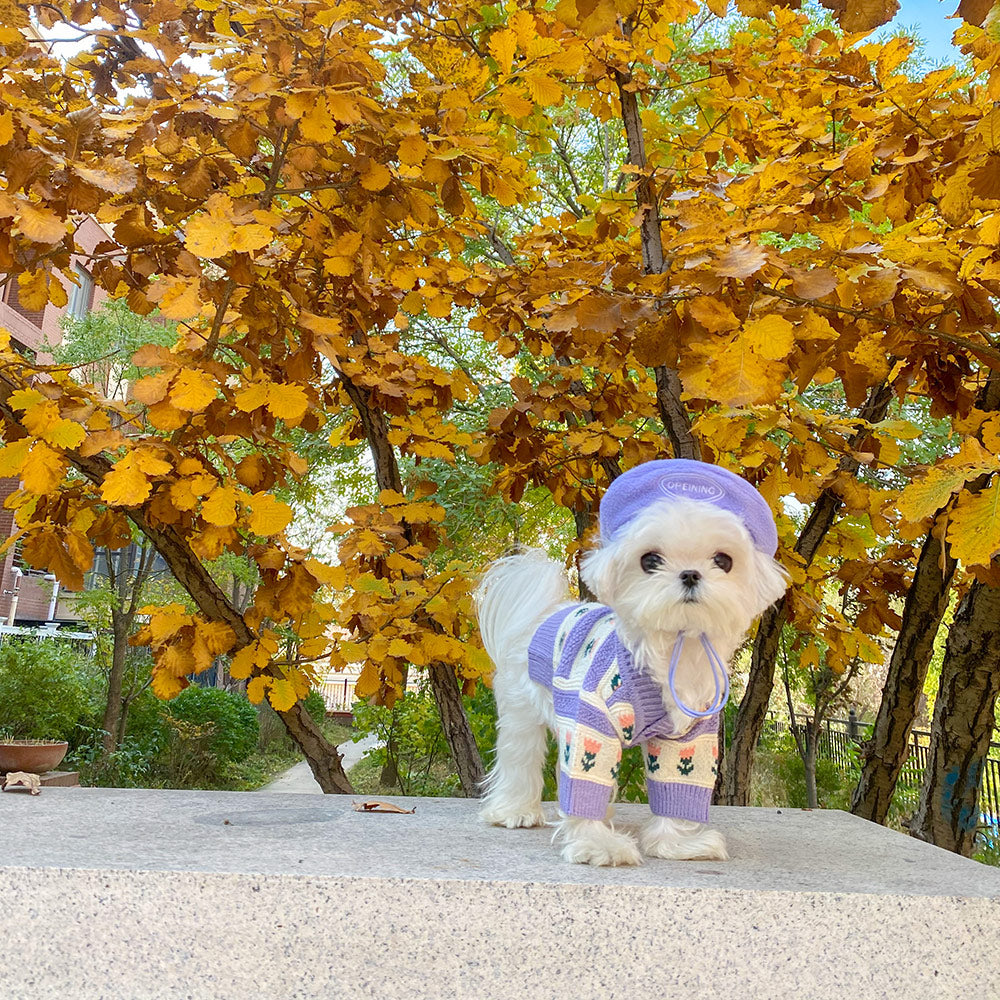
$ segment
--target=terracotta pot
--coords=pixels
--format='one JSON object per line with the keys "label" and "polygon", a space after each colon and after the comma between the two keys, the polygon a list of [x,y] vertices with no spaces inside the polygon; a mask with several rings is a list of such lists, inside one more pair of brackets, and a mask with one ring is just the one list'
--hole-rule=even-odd
{"label": "terracotta pot", "polygon": [[0,773],[21,771],[30,773],[41,774],[54,768],[62,761],[68,750],[68,742],[21,740],[0,742]]}

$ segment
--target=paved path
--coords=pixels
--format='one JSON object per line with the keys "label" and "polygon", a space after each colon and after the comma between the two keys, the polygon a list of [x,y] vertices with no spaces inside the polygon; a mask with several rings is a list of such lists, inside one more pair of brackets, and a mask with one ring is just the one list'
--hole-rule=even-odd
{"label": "paved path", "polygon": [[[262,787],[259,791],[289,793],[322,794],[322,790],[313,775],[307,761],[303,760],[287,771],[274,781]],[[343,769],[347,771],[356,764],[367,751],[377,745],[379,741],[376,734],[372,734],[357,743],[347,742],[338,746],[342,759]]]}

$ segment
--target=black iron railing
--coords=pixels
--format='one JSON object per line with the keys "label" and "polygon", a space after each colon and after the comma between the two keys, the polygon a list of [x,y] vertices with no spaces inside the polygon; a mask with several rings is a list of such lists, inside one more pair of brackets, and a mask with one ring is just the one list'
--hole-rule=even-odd
{"label": "black iron railing", "polygon": [[[817,756],[832,760],[845,772],[855,771],[858,759],[857,744],[871,738],[872,725],[851,719],[825,719],[820,732],[817,748]],[[985,760],[980,789],[979,804],[981,823],[980,839],[987,844],[1000,845],[1000,743],[990,743],[990,755]],[[900,772],[895,791],[896,801],[904,811],[912,811],[916,809],[927,763],[931,733],[923,730],[912,730],[908,744],[908,752]],[[764,731],[776,735],[792,731],[788,720],[769,715],[765,722]],[[798,722],[797,729],[804,735],[805,725]]]}

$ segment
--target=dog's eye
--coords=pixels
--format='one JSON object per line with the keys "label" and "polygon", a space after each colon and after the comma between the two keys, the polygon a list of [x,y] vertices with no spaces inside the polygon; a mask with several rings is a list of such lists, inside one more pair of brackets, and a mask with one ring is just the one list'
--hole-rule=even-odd
{"label": "dog's eye", "polygon": [[657,552],[649,552],[642,555],[640,562],[643,570],[647,573],[652,573],[658,569],[663,563],[663,559]]}
{"label": "dog's eye", "polygon": [[729,573],[732,568],[733,562],[732,558],[727,553],[720,552],[715,555],[713,560],[715,565],[722,569],[724,572]]}

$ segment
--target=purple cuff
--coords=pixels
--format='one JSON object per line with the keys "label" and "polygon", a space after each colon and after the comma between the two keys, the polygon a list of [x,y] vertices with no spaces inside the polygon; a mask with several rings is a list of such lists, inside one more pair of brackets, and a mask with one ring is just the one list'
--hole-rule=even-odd
{"label": "purple cuff", "polygon": [[694,785],[675,783],[648,781],[647,786],[650,809],[654,815],[671,818],[691,820],[704,823],[708,821],[708,815],[713,789]]}
{"label": "purple cuff", "polygon": [[586,819],[605,820],[613,791],[611,787],[592,782],[570,778],[562,772],[559,776],[559,798],[560,808],[565,815]]}

